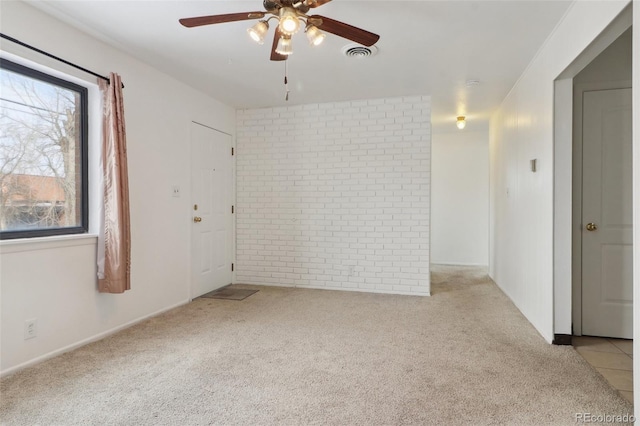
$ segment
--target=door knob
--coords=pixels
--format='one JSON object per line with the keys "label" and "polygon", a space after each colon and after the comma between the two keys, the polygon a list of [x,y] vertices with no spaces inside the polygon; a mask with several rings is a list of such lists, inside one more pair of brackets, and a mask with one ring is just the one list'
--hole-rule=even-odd
{"label": "door knob", "polygon": [[589,231],[593,231],[597,230],[597,225],[594,223],[589,223],[584,227]]}
{"label": "door knob", "polygon": [[197,216],[196,215],[193,219],[194,223],[198,223],[202,221],[202,218]]}

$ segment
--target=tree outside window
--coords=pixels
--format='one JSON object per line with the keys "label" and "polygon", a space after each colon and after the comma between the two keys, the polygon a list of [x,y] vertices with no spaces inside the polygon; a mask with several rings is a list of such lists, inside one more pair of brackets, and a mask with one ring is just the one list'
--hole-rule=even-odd
{"label": "tree outside window", "polygon": [[0,65],[0,238],[18,238],[87,232],[87,89],[72,83],[2,59]]}

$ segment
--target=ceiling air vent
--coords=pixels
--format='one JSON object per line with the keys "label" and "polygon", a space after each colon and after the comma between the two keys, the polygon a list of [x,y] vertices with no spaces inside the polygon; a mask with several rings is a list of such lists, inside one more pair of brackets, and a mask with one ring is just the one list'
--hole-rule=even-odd
{"label": "ceiling air vent", "polygon": [[376,46],[367,47],[357,44],[351,44],[342,48],[342,52],[346,57],[362,58],[374,56],[376,55],[378,50]]}

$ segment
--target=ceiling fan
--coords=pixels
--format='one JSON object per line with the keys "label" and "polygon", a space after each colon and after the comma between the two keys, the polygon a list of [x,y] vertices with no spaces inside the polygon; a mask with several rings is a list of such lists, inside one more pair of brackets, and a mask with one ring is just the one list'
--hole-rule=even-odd
{"label": "ceiling fan", "polygon": [[[269,21],[274,18],[279,22],[274,34],[270,60],[275,61],[285,60],[293,53],[291,38],[304,24],[307,37],[312,46],[321,44],[325,37],[322,31],[334,34],[366,46],[371,46],[379,40],[379,35],[367,31],[320,15],[307,15],[309,10],[323,5],[332,0],[263,0],[264,11],[260,11],[214,15],[179,19],[179,22],[184,26],[189,28],[212,24],[258,19],[261,20],[247,30],[252,39],[260,44],[264,44],[264,38],[269,28]],[[272,15],[265,19],[261,19],[268,15]]]}

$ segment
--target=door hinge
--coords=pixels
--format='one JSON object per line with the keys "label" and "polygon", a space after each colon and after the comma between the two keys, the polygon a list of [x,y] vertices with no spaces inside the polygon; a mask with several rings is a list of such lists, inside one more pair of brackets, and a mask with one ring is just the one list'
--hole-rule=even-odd
{"label": "door hinge", "polygon": [[231,150],[231,155],[234,156],[234,147],[232,147]]}
{"label": "door hinge", "polygon": [[231,270],[233,273],[234,269],[234,263],[232,263],[231,266]]}
{"label": "door hinge", "polygon": [[232,204],[231,208],[231,212],[233,215],[234,211],[234,207]]}

